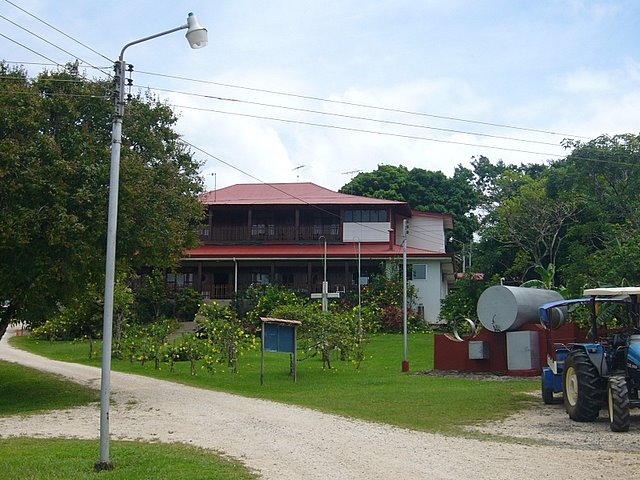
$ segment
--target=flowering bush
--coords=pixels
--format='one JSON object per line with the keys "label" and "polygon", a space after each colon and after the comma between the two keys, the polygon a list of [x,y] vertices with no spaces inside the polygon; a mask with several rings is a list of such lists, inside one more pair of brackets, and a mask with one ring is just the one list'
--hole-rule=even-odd
{"label": "flowering bush", "polygon": [[202,340],[204,347],[204,367],[213,372],[217,363],[226,363],[231,369],[236,374],[238,367],[237,362],[238,356],[246,349],[255,348],[257,343],[254,336],[245,331],[234,310],[228,307],[222,307],[214,301],[201,306],[196,319],[196,323],[198,327],[198,337]]}
{"label": "flowering bush", "polygon": [[177,357],[190,361],[190,369],[191,375],[196,375],[196,367],[197,361],[203,358],[205,349],[203,343],[196,333],[190,334],[183,334],[177,343],[176,350],[177,348]]}
{"label": "flowering bush", "polygon": [[117,354],[128,358],[132,364],[134,360],[140,362],[144,365],[146,361],[153,360],[155,369],[160,369],[160,362],[165,360],[164,352],[167,350],[165,346],[168,337],[175,329],[175,321],[168,319],[164,319],[145,326],[135,325],[127,325],[124,330]]}
{"label": "flowering bush", "polygon": [[363,329],[357,314],[357,306],[355,310],[338,313],[321,311],[319,304],[308,304],[303,307],[297,306],[282,306],[275,309],[270,315],[278,318],[301,321],[302,323],[299,329],[298,348],[306,353],[302,359],[316,356],[319,352],[323,361],[323,367],[331,368],[330,357],[331,352],[335,351],[339,352],[339,359],[345,361],[350,360],[359,365],[364,357]]}

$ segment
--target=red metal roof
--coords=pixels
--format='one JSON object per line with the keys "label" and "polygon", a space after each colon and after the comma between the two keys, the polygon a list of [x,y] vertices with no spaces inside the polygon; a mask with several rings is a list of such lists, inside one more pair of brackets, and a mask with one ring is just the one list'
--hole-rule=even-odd
{"label": "red metal roof", "polygon": [[[267,244],[265,245],[203,245],[186,252],[186,259],[199,259],[266,258],[284,258],[289,259],[316,258],[324,256],[324,244],[295,245],[287,244]],[[361,243],[361,257],[387,258],[402,256],[402,247],[394,244],[390,250],[389,243]],[[355,257],[358,253],[358,243],[346,243],[345,244],[327,245],[327,258],[335,258]],[[407,255],[413,257],[432,257],[451,258],[450,254],[408,247]]]}
{"label": "red metal roof", "polygon": [[304,205],[308,204],[317,205],[355,205],[378,206],[392,206],[409,207],[406,202],[393,201],[338,193],[310,182],[303,182],[299,183],[272,183],[238,184],[208,192],[200,196],[200,201],[207,205]]}

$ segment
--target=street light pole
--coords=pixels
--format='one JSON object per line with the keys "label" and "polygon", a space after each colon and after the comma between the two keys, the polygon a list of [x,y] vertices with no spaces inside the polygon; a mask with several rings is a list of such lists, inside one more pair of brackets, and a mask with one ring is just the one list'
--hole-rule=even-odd
{"label": "street light pole", "polygon": [[106,254],[105,281],[103,321],[103,339],[101,377],[100,448],[100,460],[96,465],[96,470],[111,470],[113,466],[109,459],[109,411],[111,360],[114,295],[115,282],[116,244],[120,156],[122,139],[122,124],[125,104],[124,97],[126,64],[124,60],[124,52],[130,46],[181,30],[187,29],[186,37],[193,49],[205,47],[208,41],[206,29],[201,26],[193,13],[189,13],[186,23],[178,27],[155,34],[126,44],[122,49],[118,60],[115,64],[115,74],[116,92],[115,109],[112,126],[108,212]]}
{"label": "street light pole", "polygon": [[353,240],[358,242],[357,265],[357,271],[358,293],[358,333],[359,343],[362,339],[363,330],[362,319],[361,285],[361,241],[359,237],[354,237]]}
{"label": "street light pole", "polygon": [[327,270],[327,238],[323,235],[318,238],[318,240],[322,239],[324,243],[323,268],[322,298],[322,311],[328,311],[328,293]]}
{"label": "street light pole", "polygon": [[408,346],[408,319],[407,290],[407,247],[408,225],[407,219],[403,219],[403,239],[402,243],[403,255],[403,351],[402,372],[408,372],[410,367],[409,365]]}

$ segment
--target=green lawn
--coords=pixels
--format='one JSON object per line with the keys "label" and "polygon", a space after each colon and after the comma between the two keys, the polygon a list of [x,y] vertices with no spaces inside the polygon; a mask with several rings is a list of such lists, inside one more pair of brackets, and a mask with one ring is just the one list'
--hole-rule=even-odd
{"label": "green lawn", "polygon": [[[200,368],[196,376],[190,376],[188,362],[177,363],[175,372],[170,372],[167,365],[156,371],[151,362],[144,366],[124,360],[113,360],[113,370],[141,374],[207,388],[309,407],[319,410],[421,430],[457,434],[461,433],[461,427],[503,417],[533,401],[526,393],[538,389],[538,382],[529,380],[511,381],[487,381],[420,375],[415,373],[433,368],[433,336],[429,334],[412,334],[409,339],[409,354],[411,373],[401,373],[403,340],[401,335],[376,335],[369,340],[365,350],[366,358],[360,367],[332,358],[332,370],[323,369],[319,356],[298,363],[298,383],[293,383],[288,373],[289,355],[271,353],[266,355],[265,384],[260,386],[260,351],[250,352],[239,359],[239,372],[235,375],[222,365],[214,374]],[[89,345],[81,342],[59,342],[37,341],[27,337],[17,337],[11,340],[16,346],[56,359],[100,366],[100,358],[88,359]]]}
{"label": "green lawn", "polygon": [[[116,468],[112,471],[100,473],[100,478],[111,479],[144,480],[150,479],[189,480],[212,478],[223,480],[239,480],[256,478],[245,467],[236,462],[232,462],[212,452],[177,444],[169,445],[151,444],[139,442],[112,442],[110,444],[110,458]],[[41,439],[18,437],[14,438],[0,438],[0,480],[28,479],[33,480],[56,480],[96,479],[97,475],[93,470],[93,466],[100,457],[99,440]],[[0,416],[30,414],[52,409],[68,408],[99,401],[99,392],[52,375],[12,363],[0,361]]]}
{"label": "green lawn", "polygon": [[40,480],[118,480],[188,480],[205,479],[228,480],[247,480],[257,478],[240,464],[223,458],[212,452],[178,444],[172,445],[114,441],[110,442],[110,457],[116,468],[110,471],[94,472],[93,465],[99,457],[99,441],[54,439],[21,438],[0,439],[0,480],[15,480],[19,479]]}
{"label": "green lawn", "polygon": [[28,414],[50,409],[59,409],[87,404],[99,400],[99,392],[61,378],[9,362],[0,361],[0,416],[19,414]]}

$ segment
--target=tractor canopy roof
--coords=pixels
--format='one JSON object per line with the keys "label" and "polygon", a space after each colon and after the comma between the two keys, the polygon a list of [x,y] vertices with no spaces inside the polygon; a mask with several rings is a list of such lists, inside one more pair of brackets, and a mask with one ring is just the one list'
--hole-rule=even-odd
{"label": "tractor canopy roof", "polygon": [[605,297],[628,296],[636,296],[640,295],[640,287],[617,287],[599,288],[587,289],[583,291],[584,295],[593,296]]}

